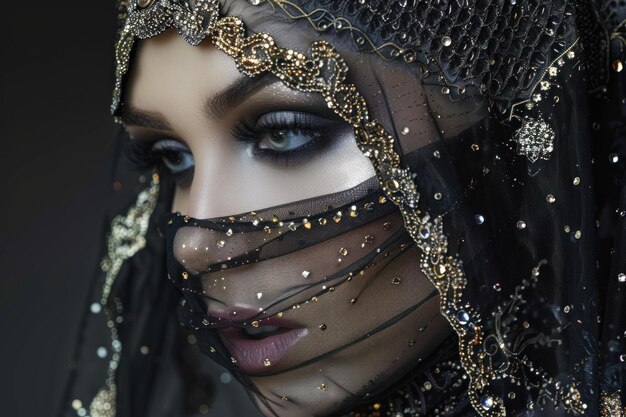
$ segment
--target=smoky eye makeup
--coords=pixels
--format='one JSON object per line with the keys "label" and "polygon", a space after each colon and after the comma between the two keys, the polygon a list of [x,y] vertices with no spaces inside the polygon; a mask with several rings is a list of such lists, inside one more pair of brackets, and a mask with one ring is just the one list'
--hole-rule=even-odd
{"label": "smoky eye makeup", "polygon": [[[322,154],[349,131],[349,127],[343,121],[304,111],[278,110],[261,114],[248,120],[241,120],[235,123],[230,132],[232,139],[248,150],[250,157],[270,163],[289,166],[311,160]],[[173,176],[179,186],[188,186],[192,178],[195,162],[190,148],[178,138],[149,133],[138,139],[131,139],[127,147],[130,160],[141,169],[153,167],[161,168]]]}
{"label": "smoky eye makeup", "polygon": [[236,124],[231,130],[231,137],[247,148],[253,157],[287,165],[303,162],[314,158],[332,145],[342,131],[346,129],[345,123],[312,113],[299,111],[279,110],[262,114],[251,123],[244,120]]}

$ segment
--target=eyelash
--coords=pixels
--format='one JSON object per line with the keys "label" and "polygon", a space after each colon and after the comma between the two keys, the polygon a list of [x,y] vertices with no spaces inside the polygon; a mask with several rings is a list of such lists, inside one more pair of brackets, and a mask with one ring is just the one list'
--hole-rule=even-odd
{"label": "eyelash", "polygon": [[[261,117],[254,127],[242,122],[234,127],[231,131],[232,137],[240,143],[252,145],[252,153],[255,157],[275,161],[282,161],[286,166],[305,159],[331,143],[328,139],[331,133],[327,122],[314,127],[313,120],[321,118],[309,114],[299,113],[276,112],[267,114]],[[260,148],[259,144],[264,136],[281,132],[288,132],[316,136],[303,145],[291,150],[281,152]]]}
{"label": "eyelash", "polygon": [[[175,139],[168,137],[159,137],[149,141],[139,140],[128,140],[126,150],[128,158],[135,167],[140,170],[155,169],[161,172],[167,172],[174,180],[179,185],[184,187],[190,185],[193,175],[194,167],[175,173],[166,166],[164,159],[173,157],[180,152],[190,152],[186,146]],[[155,146],[157,143],[166,141],[179,143],[178,147],[163,147],[159,150]]]}

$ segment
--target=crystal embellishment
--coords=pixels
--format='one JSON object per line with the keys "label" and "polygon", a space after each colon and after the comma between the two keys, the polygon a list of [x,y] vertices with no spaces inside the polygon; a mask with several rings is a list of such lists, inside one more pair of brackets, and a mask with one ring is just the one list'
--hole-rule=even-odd
{"label": "crystal embellishment", "polygon": [[517,153],[527,157],[530,162],[533,163],[540,159],[548,160],[554,148],[555,133],[551,126],[540,117],[532,118],[528,116],[524,116],[521,127],[513,134],[512,141],[517,142]]}

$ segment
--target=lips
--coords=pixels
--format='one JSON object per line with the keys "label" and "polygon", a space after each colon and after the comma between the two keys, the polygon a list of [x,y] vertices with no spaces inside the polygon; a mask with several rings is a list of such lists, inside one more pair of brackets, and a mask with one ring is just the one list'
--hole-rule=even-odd
{"label": "lips", "polygon": [[[298,342],[308,334],[307,329],[289,321],[274,317],[270,317],[248,325],[242,328],[231,327],[217,330],[220,336],[232,356],[237,362],[238,367],[249,374],[260,374],[276,368]],[[210,314],[215,317],[215,313]],[[239,314],[240,319],[243,314]]]}

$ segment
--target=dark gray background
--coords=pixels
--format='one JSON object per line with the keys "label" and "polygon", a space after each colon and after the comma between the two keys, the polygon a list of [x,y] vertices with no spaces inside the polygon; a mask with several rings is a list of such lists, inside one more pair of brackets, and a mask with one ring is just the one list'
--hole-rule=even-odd
{"label": "dark gray background", "polygon": [[1,29],[0,98],[0,130],[2,148],[0,155],[1,206],[0,227],[0,385],[0,414],[9,417],[52,416],[56,413],[66,378],[76,330],[88,284],[96,265],[103,203],[111,189],[108,158],[115,129],[109,114],[112,79],[112,56],[115,25],[115,6],[113,1],[14,1],[3,4]]}

